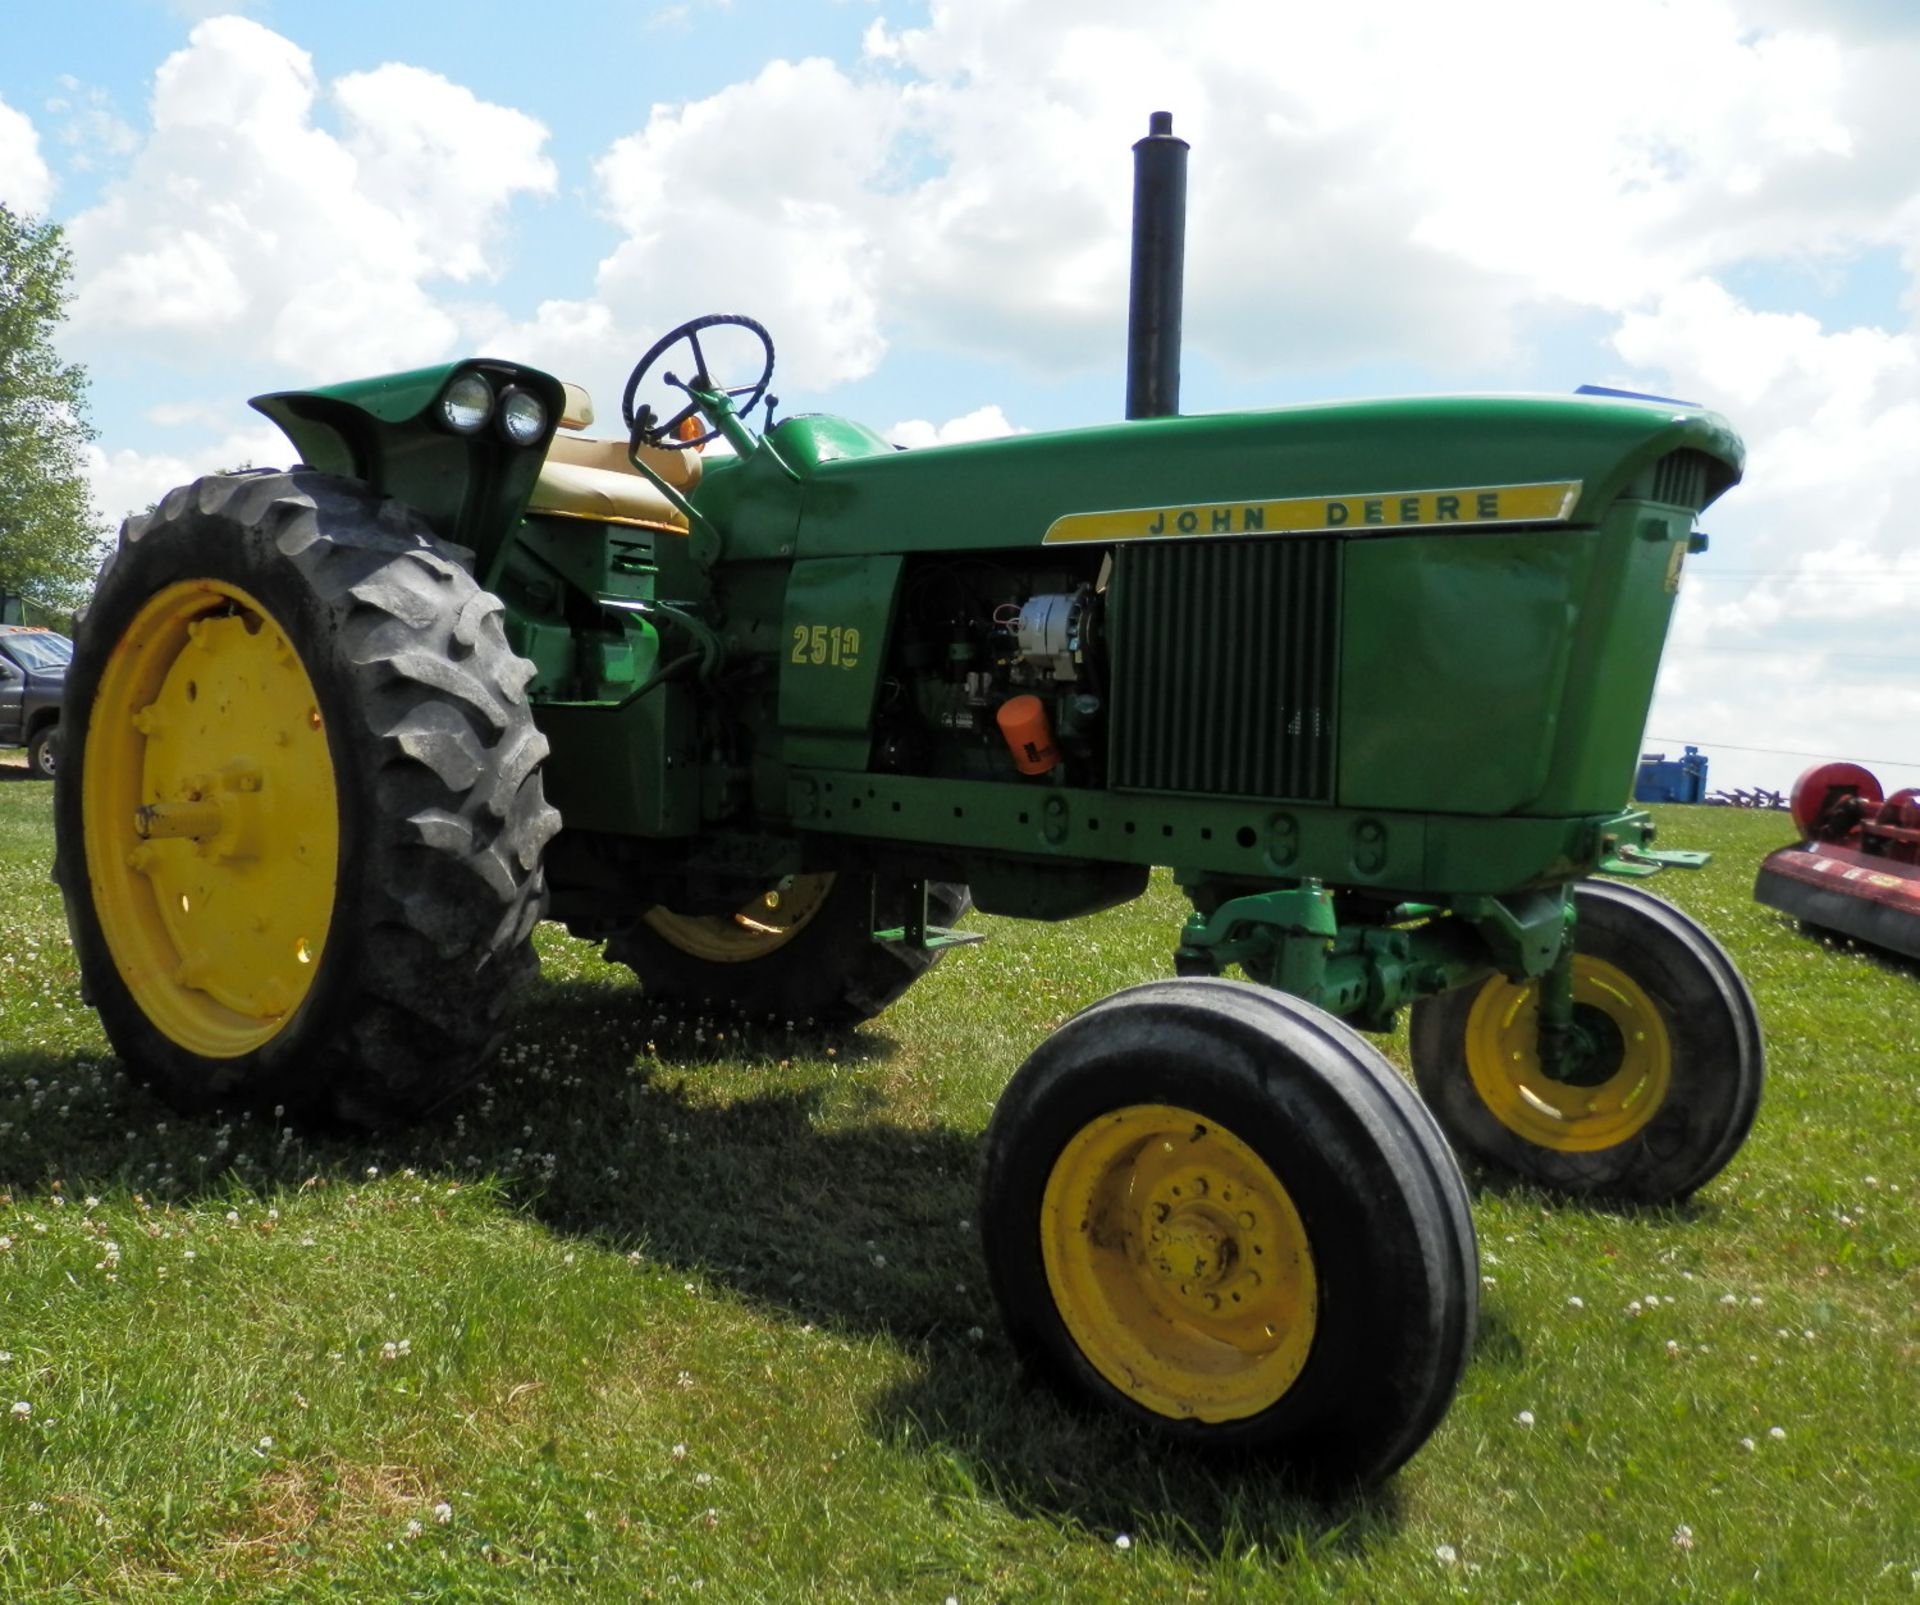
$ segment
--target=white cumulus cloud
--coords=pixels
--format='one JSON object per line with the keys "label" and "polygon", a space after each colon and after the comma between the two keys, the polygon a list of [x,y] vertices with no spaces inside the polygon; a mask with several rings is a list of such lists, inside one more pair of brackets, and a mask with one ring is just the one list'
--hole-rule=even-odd
{"label": "white cumulus cloud", "polygon": [[36,214],[47,208],[53,190],[52,176],[40,152],[38,135],[32,120],[0,99],[0,202],[17,213]]}
{"label": "white cumulus cloud", "polygon": [[71,315],[82,337],[130,339],[146,352],[178,359],[264,358],[304,377],[403,367],[450,354],[460,325],[436,293],[439,282],[459,283],[489,274],[506,210],[517,194],[551,192],[556,174],[539,151],[546,133],[534,120],[416,68],[388,66],[340,80],[334,88],[344,132],[331,133],[316,120],[325,98],[308,53],[247,18],[227,16],[203,22],[155,74],[150,131],[125,178],[69,226],[79,274]]}
{"label": "white cumulus cloud", "polygon": [[973,411],[936,425],[927,420],[914,419],[898,422],[884,432],[885,438],[894,445],[910,448],[964,443],[999,438],[1022,432],[1008,421],[999,405],[987,404]]}

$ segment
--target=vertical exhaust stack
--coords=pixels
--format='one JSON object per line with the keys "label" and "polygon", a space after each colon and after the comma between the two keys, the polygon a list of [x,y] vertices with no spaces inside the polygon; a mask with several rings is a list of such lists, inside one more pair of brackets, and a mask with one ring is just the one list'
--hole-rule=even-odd
{"label": "vertical exhaust stack", "polygon": [[1149,135],[1133,144],[1135,162],[1129,320],[1126,418],[1135,419],[1177,415],[1179,408],[1187,143],[1173,135],[1171,112],[1152,112]]}

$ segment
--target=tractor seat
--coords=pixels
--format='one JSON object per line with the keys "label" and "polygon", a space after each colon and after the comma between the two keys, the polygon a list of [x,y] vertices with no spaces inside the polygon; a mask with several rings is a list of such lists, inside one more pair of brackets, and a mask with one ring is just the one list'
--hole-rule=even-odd
{"label": "tractor seat", "polygon": [[[531,514],[588,519],[686,533],[687,520],[665,495],[631,465],[625,441],[593,439],[565,432],[555,434],[526,510]],[[689,496],[700,481],[703,462],[697,452],[640,448],[642,457],[667,483]]]}

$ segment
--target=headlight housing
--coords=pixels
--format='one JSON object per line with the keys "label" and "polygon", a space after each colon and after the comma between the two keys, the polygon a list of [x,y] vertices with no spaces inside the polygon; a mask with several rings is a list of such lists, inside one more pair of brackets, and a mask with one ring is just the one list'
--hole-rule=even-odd
{"label": "headlight housing", "polygon": [[498,412],[501,431],[514,444],[522,446],[532,445],[540,439],[547,427],[547,411],[543,403],[530,391],[512,387],[500,397]]}
{"label": "headlight housing", "polygon": [[472,434],[482,428],[494,410],[495,400],[493,390],[481,374],[469,371],[454,378],[442,392],[438,404],[441,421],[455,433]]}

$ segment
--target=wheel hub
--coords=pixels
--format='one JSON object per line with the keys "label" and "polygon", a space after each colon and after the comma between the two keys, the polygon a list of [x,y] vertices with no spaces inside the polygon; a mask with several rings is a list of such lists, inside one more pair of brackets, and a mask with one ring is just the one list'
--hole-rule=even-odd
{"label": "wheel hub", "polygon": [[1475,998],[1466,1027],[1466,1065],[1480,1099],[1498,1121],[1528,1141],[1559,1152],[1596,1152],[1630,1140],[1652,1120],[1666,1098],[1672,1075],[1672,1046],[1665,1022],[1650,995],[1620,968],[1590,955],[1575,954],[1573,1026],[1552,1075],[1541,1065],[1536,987],[1494,978]]}
{"label": "wheel hub", "polygon": [[736,912],[723,915],[679,914],[663,907],[650,910],[644,917],[648,926],[676,947],[694,957],[715,963],[742,963],[765,957],[800,933],[824,905],[836,878],[831,872],[793,876],[747,900]]}
{"label": "wheel hub", "polygon": [[121,638],[101,679],[87,736],[83,800],[88,857],[103,934],[144,1013],[174,1042],[204,1057],[235,1057],[270,1040],[310,991],[322,955],[336,892],[340,830],[333,766],[316,692],[283,627],[254,597],[218,581],[191,581],[169,587],[147,600]]}
{"label": "wheel hub", "polygon": [[1043,1249],[1050,1286],[1068,1331],[1096,1369],[1147,1408],[1171,1417],[1223,1422],[1260,1412],[1286,1391],[1304,1365],[1317,1323],[1317,1279],[1303,1224],[1282,1182],[1245,1143],[1216,1124],[1168,1105],[1122,1109],[1089,1125],[1066,1145],[1049,1179],[1043,1209]]}

